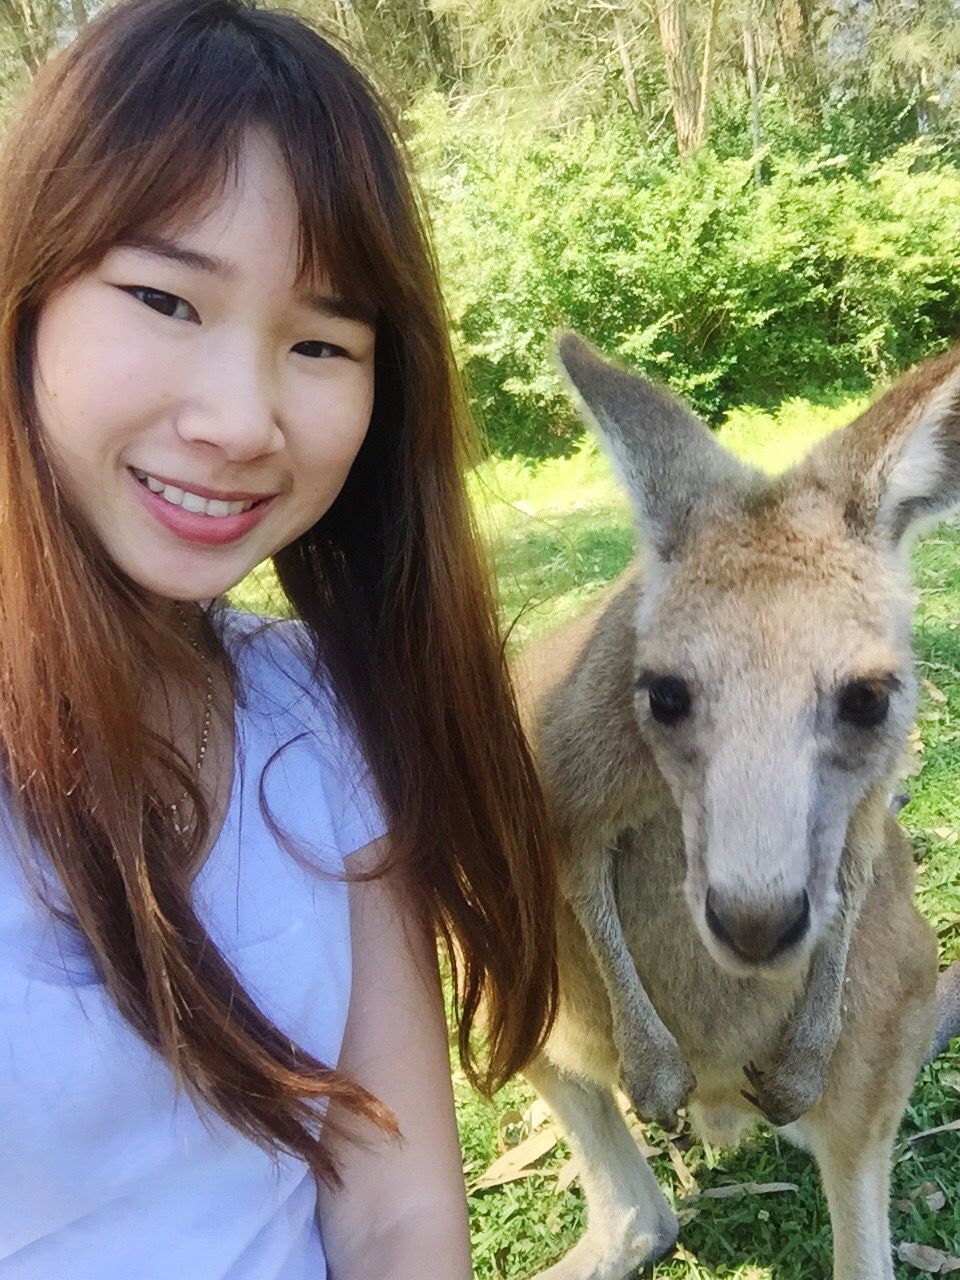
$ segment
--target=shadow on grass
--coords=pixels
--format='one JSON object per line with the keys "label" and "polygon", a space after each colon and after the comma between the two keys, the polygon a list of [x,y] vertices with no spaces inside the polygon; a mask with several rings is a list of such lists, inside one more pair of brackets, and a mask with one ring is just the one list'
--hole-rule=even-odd
{"label": "shadow on grass", "polygon": [[[831,1237],[829,1217],[814,1163],[810,1157],[774,1136],[759,1135],[743,1144],[736,1152],[724,1153],[712,1170],[703,1165],[696,1170],[700,1193],[744,1183],[792,1183],[798,1189],[767,1194],[745,1193],[735,1197],[715,1199],[703,1195],[685,1200],[681,1206],[697,1215],[681,1229],[680,1244],[707,1275],[747,1274],[752,1267],[759,1276],[772,1276],[779,1280],[809,1280],[830,1275]],[[673,1280],[693,1274],[688,1261],[671,1260],[653,1269],[658,1280]]]}

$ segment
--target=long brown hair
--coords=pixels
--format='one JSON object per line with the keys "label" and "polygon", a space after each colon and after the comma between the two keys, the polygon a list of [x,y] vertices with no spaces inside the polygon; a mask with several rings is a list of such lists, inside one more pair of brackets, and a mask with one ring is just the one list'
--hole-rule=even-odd
{"label": "long brown hair", "polygon": [[[360,1086],[290,1045],[247,995],[208,938],[191,905],[189,866],[208,833],[209,818],[186,761],[145,726],[139,691],[158,670],[198,683],[197,661],[183,639],[158,628],[148,600],[110,563],[63,493],[45,454],[31,386],[36,317],[52,291],[92,265],[121,237],[194,208],[231,172],[246,128],[266,127],[284,158],[300,209],[301,271],[326,270],[335,288],[377,315],[375,408],[367,437],[340,496],[319,523],[274,558],[279,578],[365,751],[391,831],[392,855],[405,868],[424,921],[445,941],[453,970],[461,1058],[472,1079],[489,1091],[526,1063],[542,1042],[555,1008],[554,883],[542,797],[509,686],[488,581],[462,485],[469,441],[433,263],[390,116],[363,78],[325,39],[296,18],[233,0],[129,0],[96,20],[41,75],[6,140],[0,168],[0,755],[13,812],[54,867],[115,1002],[135,1029],[164,1055],[179,1082],[259,1143],[297,1152],[320,1178],[336,1181],[336,1170],[317,1132],[316,1101],[329,1099],[389,1130],[393,1117]],[[160,777],[171,795],[189,789],[199,817],[191,849],[172,837],[156,795]],[[486,1049],[479,1057],[470,1037],[482,1006]]]}

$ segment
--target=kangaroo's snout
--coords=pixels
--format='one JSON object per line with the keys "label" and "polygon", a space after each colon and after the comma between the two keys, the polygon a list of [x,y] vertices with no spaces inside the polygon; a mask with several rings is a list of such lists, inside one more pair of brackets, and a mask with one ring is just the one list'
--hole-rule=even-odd
{"label": "kangaroo's snout", "polygon": [[810,902],[806,889],[790,897],[765,902],[739,898],[711,887],[707,891],[705,903],[706,922],[714,937],[743,961],[752,964],[765,964],[774,961],[802,941],[810,926]]}

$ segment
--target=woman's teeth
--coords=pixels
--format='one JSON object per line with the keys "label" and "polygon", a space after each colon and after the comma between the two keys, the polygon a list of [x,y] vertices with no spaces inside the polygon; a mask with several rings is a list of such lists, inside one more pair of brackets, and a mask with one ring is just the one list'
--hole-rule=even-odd
{"label": "woman's teeth", "polygon": [[170,485],[166,485],[147,473],[133,468],[135,478],[170,504],[179,506],[188,512],[199,513],[215,517],[221,517],[237,515],[249,510],[259,500],[237,501],[226,501],[218,499],[208,499],[189,491]]}

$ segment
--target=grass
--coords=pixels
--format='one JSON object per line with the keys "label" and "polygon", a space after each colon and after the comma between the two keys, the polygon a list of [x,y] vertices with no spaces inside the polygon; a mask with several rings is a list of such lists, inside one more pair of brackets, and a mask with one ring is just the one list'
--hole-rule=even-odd
{"label": "grass", "polygon": [[[591,437],[572,458],[550,460],[532,469],[515,460],[491,460],[471,475],[471,495],[494,556],[504,618],[512,625],[512,642],[520,647],[545,629],[574,616],[626,566],[634,551],[634,536],[629,505],[609,463]],[[807,400],[789,399],[774,416],[749,407],[733,412],[719,429],[719,440],[752,464],[773,472],[797,461],[816,440],[847,422],[863,403],[855,399],[840,406],[814,406]]]}
{"label": "grass", "polygon": [[[627,565],[635,545],[628,506],[606,462],[594,445],[586,444],[573,458],[548,462],[533,470],[514,462],[492,461],[471,475],[471,492],[496,564],[504,616],[513,625],[512,642],[521,645],[547,627],[575,614]],[[686,1202],[689,1218],[681,1233],[682,1254],[655,1268],[655,1280],[817,1280],[830,1274],[830,1224],[812,1160],[771,1135],[751,1140],[734,1153],[713,1153],[685,1133],[678,1142],[682,1164],[700,1192],[734,1183],[792,1182],[797,1190]],[[944,962],[960,952],[960,527],[945,523],[917,544],[913,559],[917,594],[915,645],[924,687],[916,734],[921,770],[906,783],[910,799],[900,818],[912,837],[920,867],[920,906],[939,933]],[[558,1192],[556,1175],[567,1155],[561,1143],[524,1179],[471,1193],[470,1206],[477,1280],[520,1280],[556,1260],[581,1233],[585,1208],[577,1185]],[[893,1237],[960,1253],[960,1134],[949,1133],[902,1146],[894,1169]],[[823,434],[847,421],[860,405],[822,406],[795,399],[771,415],[747,408],[732,415],[719,431],[721,440],[744,458],[771,471],[790,464]],[[476,1097],[456,1072],[458,1115],[468,1181],[473,1181],[523,1128],[518,1115],[529,1108],[534,1097],[521,1081],[512,1083],[489,1104]],[[960,1118],[960,1057],[954,1052],[923,1073],[904,1121],[902,1137]],[[651,1160],[661,1185],[678,1203],[684,1194],[674,1163],[664,1154]],[[244,602],[260,605],[271,597],[270,577],[242,588]],[[945,1192],[946,1205],[935,1209],[918,1190],[928,1184]],[[923,1274],[902,1263],[896,1273],[903,1280]],[[651,1126],[647,1140],[661,1148],[665,1139]]]}

